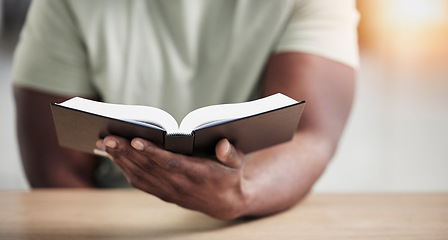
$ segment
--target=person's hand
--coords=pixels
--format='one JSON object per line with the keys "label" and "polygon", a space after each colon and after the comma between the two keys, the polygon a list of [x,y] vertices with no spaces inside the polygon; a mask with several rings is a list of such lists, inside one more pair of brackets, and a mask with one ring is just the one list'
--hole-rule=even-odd
{"label": "person's hand", "polygon": [[131,141],[115,136],[109,136],[96,142],[97,147],[107,152],[110,156],[111,160],[121,168],[128,181],[133,187],[154,195],[165,201],[174,203],[189,209],[197,210],[219,219],[233,219],[242,215],[247,203],[247,184],[243,176],[244,154],[236,149],[225,139],[221,140],[216,146],[216,154],[218,161],[204,158],[191,157],[166,151],[143,139],[137,137]]}

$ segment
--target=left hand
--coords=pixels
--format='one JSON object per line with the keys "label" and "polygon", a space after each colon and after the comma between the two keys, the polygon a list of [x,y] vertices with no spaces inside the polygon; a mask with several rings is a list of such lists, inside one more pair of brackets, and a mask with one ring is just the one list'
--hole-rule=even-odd
{"label": "left hand", "polygon": [[192,157],[174,153],[161,149],[150,142],[140,138],[135,138],[130,142],[123,138],[115,136],[109,136],[96,142],[97,147],[107,152],[113,162],[120,167],[130,184],[134,187],[156,196],[164,201],[171,202],[186,208],[200,211],[218,219],[233,219],[243,215],[247,205],[247,182],[243,176],[243,171],[245,160],[244,154],[233,147],[226,139],[222,139],[216,146],[216,154],[218,161],[204,158]]}

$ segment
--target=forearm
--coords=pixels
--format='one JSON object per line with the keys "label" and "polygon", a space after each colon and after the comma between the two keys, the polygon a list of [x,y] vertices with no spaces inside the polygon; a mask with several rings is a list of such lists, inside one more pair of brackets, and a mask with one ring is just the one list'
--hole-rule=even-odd
{"label": "forearm", "polygon": [[336,145],[332,142],[319,137],[312,133],[303,131],[295,134],[294,139],[290,142],[252,154],[247,156],[247,160],[243,169],[244,175],[244,181],[243,190],[247,197],[247,206],[242,214],[245,216],[262,216],[278,212],[286,209],[298,202],[301,198],[307,194],[315,182],[321,175],[332,156]]}
{"label": "forearm", "polygon": [[248,197],[245,215],[264,215],[280,211],[289,207],[295,203],[310,190],[312,186],[322,173],[335,152],[338,143],[351,109],[354,92],[354,68],[320,57],[308,54],[298,53],[281,53],[272,57],[267,65],[264,93],[266,95],[281,92],[297,100],[307,100],[296,134],[291,142],[248,155],[246,163],[244,167],[245,193]]}
{"label": "forearm", "polygon": [[35,173],[27,173],[27,177],[30,187],[35,188],[91,188],[95,187],[93,181],[89,181],[70,171],[65,171],[57,168],[57,174],[53,173],[47,173],[43,172],[39,173],[33,172]]}
{"label": "forearm", "polygon": [[96,166],[96,157],[92,155],[60,147],[57,140],[50,107],[50,103],[55,102],[60,102],[66,100],[69,96],[57,96],[44,93],[18,86],[15,86],[14,91],[15,95],[17,128],[18,138],[22,161],[28,181],[31,187],[93,187],[93,173]]}
{"label": "forearm", "polygon": [[96,160],[95,156],[59,147],[56,142],[50,144],[54,139],[50,138],[42,139],[35,139],[39,136],[31,133],[24,127],[18,130],[18,134],[20,146],[22,161],[24,168],[30,187],[34,188],[57,187],[94,187],[93,174],[95,166]]}
{"label": "forearm", "polygon": [[[78,153],[68,155],[54,156],[58,154],[28,156],[22,153],[22,160],[29,185],[33,188],[90,188],[95,187],[93,175],[93,169],[86,169],[86,167],[69,165],[67,163],[76,161]],[[80,156],[78,157],[86,160],[90,159],[94,162],[96,160],[94,156]],[[21,145],[22,150],[33,153],[33,151]],[[52,151],[57,152],[57,148]]]}

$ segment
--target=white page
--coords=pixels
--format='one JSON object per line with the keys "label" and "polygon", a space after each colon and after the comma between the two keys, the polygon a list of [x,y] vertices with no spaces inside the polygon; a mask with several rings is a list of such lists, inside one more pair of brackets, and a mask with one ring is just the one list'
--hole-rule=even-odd
{"label": "white page", "polygon": [[297,101],[282,94],[278,93],[273,95],[253,101],[240,103],[215,105],[209,106],[197,109],[189,113],[182,121],[179,128],[179,132],[187,134],[192,132],[194,130],[203,127],[221,123],[227,121],[238,119],[254,115],[292,105],[298,103]]}
{"label": "white page", "polygon": [[137,121],[143,121],[150,122],[154,124],[162,127],[169,133],[173,133],[178,132],[178,124],[174,118],[168,113],[160,109],[148,106],[130,105],[114,104],[99,102],[78,97],[76,97],[57,105],[59,105],[80,110],[87,112],[112,118],[117,119],[133,122],[140,124],[144,124]]}

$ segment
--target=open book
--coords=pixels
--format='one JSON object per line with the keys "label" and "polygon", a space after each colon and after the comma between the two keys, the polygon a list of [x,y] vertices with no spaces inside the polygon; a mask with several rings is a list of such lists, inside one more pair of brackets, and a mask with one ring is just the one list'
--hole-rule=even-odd
{"label": "open book", "polygon": [[146,106],[113,104],[94,101],[76,97],[59,104],[55,103],[51,104],[53,116],[60,145],[86,152],[101,154],[100,150],[95,148],[95,143],[99,138],[103,138],[108,135],[115,135],[130,139],[137,137],[144,138],[165,149],[174,152],[190,155],[213,155],[216,143],[222,138],[226,138],[239,149],[245,153],[257,150],[290,140],[298,124],[305,101],[299,102],[282,94],[278,93],[267,97],[252,101],[240,103],[213,105],[197,109],[187,114],[179,125],[169,113],[157,108]]}

